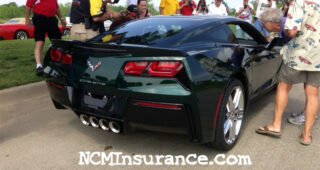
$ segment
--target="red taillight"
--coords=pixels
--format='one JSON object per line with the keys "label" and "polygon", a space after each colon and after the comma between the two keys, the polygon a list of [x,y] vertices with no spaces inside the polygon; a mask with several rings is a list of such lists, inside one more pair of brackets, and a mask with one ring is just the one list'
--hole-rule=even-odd
{"label": "red taillight", "polygon": [[149,74],[153,76],[173,77],[174,76],[183,68],[183,64],[181,62],[167,61],[162,61],[158,62],[158,61],[156,62],[152,62],[152,63],[148,70]]}
{"label": "red taillight", "polygon": [[59,62],[62,60],[63,63],[67,65],[72,65],[72,56],[69,54],[62,53],[60,50],[53,48],[51,48],[50,51],[50,57],[52,61]]}
{"label": "red taillight", "polygon": [[63,86],[52,82],[48,81],[49,84],[54,87],[62,89],[63,87]]}
{"label": "red taillight", "polygon": [[69,54],[63,54],[62,57],[62,62],[67,65],[72,65],[72,56]]}
{"label": "red taillight", "polygon": [[149,63],[150,62],[143,62],[139,61],[141,62],[127,62],[124,68],[124,72],[127,74],[140,74],[145,70]]}
{"label": "red taillight", "polygon": [[50,56],[51,60],[56,62],[60,62],[62,53],[58,50],[54,48],[51,48],[50,51]]}

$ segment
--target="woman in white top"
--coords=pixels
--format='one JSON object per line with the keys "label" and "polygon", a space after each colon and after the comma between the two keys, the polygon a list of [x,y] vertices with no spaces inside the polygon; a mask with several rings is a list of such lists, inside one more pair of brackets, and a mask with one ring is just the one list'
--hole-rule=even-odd
{"label": "woman in white top", "polygon": [[206,0],[200,0],[198,3],[196,10],[195,16],[196,15],[204,15],[208,14],[208,8],[206,4]]}

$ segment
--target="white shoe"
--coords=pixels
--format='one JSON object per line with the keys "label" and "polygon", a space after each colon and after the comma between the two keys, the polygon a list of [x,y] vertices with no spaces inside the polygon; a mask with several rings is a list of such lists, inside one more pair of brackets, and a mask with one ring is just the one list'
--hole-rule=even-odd
{"label": "white shoe", "polygon": [[[287,118],[289,119],[287,119],[289,123],[297,125],[301,125],[305,123],[305,113],[303,112],[294,112],[289,115],[291,116]],[[318,117],[316,114],[316,119],[318,119]]]}

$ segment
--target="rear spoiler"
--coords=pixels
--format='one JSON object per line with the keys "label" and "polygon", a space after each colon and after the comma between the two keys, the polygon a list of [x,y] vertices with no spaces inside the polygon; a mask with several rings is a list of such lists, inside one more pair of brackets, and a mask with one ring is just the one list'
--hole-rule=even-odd
{"label": "rear spoiler", "polygon": [[183,56],[183,54],[178,49],[168,48],[152,47],[144,45],[126,44],[122,44],[120,45],[116,44],[100,43],[84,42],[78,41],[62,40],[54,39],[56,40],[52,40],[52,46],[56,47],[57,48],[67,49],[74,48],[78,48],[95,51],[110,53],[129,53],[135,56]]}

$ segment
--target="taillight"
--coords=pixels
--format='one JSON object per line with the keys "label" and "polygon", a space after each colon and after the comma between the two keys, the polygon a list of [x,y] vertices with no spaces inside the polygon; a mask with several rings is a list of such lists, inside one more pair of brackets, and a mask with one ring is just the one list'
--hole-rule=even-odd
{"label": "taillight", "polygon": [[59,62],[61,59],[61,55],[62,53],[58,50],[54,48],[51,48],[50,51],[50,57],[52,61]]}
{"label": "taillight", "polygon": [[181,62],[167,61],[155,61],[157,62],[152,62],[152,63],[148,70],[148,73],[153,76],[174,77],[172,76],[174,76],[183,68],[183,64]]}
{"label": "taillight", "polygon": [[69,54],[63,54],[62,57],[62,62],[67,65],[72,65],[72,56]]}
{"label": "taillight", "polygon": [[57,49],[53,48],[51,48],[50,51],[50,57],[52,61],[59,62],[62,60],[63,64],[70,65],[72,65],[72,55],[64,53]]}
{"label": "taillight", "polygon": [[149,63],[150,62],[144,62],[141,61],[137,62],[127,62],[124,68],[124,72],[127,74],[140,74],[145,70]]}

